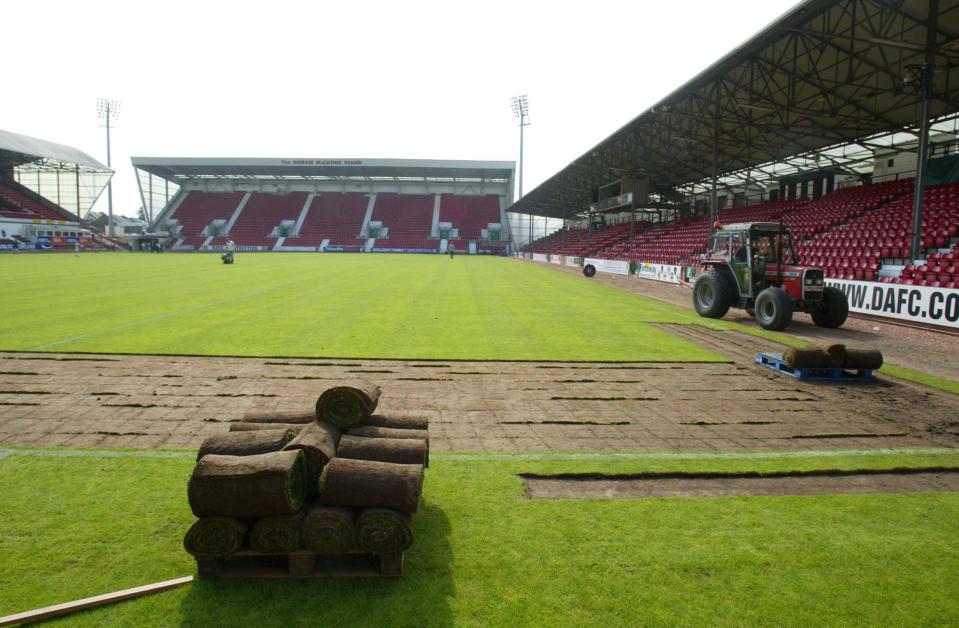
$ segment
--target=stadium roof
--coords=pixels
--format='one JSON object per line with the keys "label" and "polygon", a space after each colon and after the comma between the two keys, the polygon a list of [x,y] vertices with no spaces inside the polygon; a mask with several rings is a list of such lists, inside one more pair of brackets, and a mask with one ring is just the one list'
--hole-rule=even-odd
{"label": "stadium roof", "polygon": [[397,159],[291,158],[287,159],[227,158],[174,158],[132,157],[134,167],[168,180],[178,182],[194,179],[347,180],[351,181],[402,180],[512,180],[515,163],[510,161],[425,160]]}
{"label": "stadium roof", "polygon": [[0,164],[7,166],[14,166],[41,160],[52,160],[75,165],[85,169],[113,173],[112,169],[80,150],[64,145],[7,131],[0,130]]}
{"label": "stadium roof", "polygon": [[0,130],[0,172],[12,170],[14,177],[18,182],[70,212],[83,216],[88,213],[114,174],[113,170],[79,149],[56,143],[7,131]]}
{"label": "stadium roof", "polygon": [[650,192],[667,197],[704,189],[715,173],[721,177],[720,185],[741,185],[816,167],[846,168],[871,161],[871,149],[890,146],[895,132],[915,133],[919,112],[915,70],[925,65],[926,25],[930,6],[938,5],[931,119],[941,120],[959,113],[959,0],[807,0],[648,109],[516,202],[508,211],[559,218],[586,210],[593,189],[623,177],[650,178]]}

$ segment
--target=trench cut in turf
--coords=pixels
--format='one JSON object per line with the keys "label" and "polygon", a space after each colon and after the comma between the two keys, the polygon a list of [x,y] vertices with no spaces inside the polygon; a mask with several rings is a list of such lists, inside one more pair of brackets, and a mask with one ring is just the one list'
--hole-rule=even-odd
{"label": "trench cut in turf", "polygon": [[0,255],[0,275],[16,278],[17,297],[6,302],[0,326],[0,350],[110,353],[377,358],[388,359],[642,361],[720,361],[721,357],[650,326],[650,322],[702,323],[695,312],[543,267],[503,258],[459,256],[453,260],[438,255],[340,254],[238,254],[234,266],[221,265],[218,255],[101,253],[92,255]]}

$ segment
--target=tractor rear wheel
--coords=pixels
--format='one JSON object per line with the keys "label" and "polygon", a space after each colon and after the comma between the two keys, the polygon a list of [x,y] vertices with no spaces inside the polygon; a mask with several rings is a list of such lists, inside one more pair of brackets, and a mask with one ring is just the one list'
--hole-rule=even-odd
{"label": "tractor rear wheel", "polygon": [[829,328],[837,328],[843,325],[847,318],[849,309],[848,302],[844,293],[840,290],[834,287],[826,286],[823,291],[821,307],[817,310],[812,312],[811,316],[815,324],[820,327]]}
{"label": "tractor rear wheel", "polygon": [[696,280],[694,287],[693,295],[694,307],[700,316],[711,318],[721,318],[727,313],[735,298],[735,289],[729,277],[721,271],[711,268]]}
{"label": "tractor rear wheel", "polygon": [[793,313],[792,300],[785,291],[777,287],[770,287],[761,291],[755,301],[755,319],[763,328],[772,331],[780,331],[786,328],[791,322]]}
{"label": "tractor rear wheel", "polygon": [[586,264],[583,268],[583,274],[589,278],[593,277],[596,273],[596,269],[594,265],[590,264]]}

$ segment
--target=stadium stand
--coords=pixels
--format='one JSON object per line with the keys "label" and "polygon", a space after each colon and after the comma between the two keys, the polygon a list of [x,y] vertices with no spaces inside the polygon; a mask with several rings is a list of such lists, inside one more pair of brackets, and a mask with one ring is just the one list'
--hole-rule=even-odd
{"label": "stadium stand", "polygon": [[937,252],[932,254],[926,259],[925,263],[920,265],[910,264],[906,266],[898,277],[885,277],[879,280],[885,283],[898,283],[909,285],[950,288],[959,288],[959,243],[944,252]]}
{"label": "stadium stand", "polygon": [[[531,252],[584,257],[611,246],[629,237],[629,222],[601,226],[590,235],[585,228],[560,230],[541,239],[529,248]],[[646,224],[637,222],[637,232]]]}
{"label": "stadium stand", "polygon": [[885,183],[844,188],[808,202],[803,202],[802,206],[784,216],[785,223],[789,225],[797,241],[808,240],[817,234],[825,232],[883,204],[911,190],[913,183],[913,179],[904,179]]}
{"label": "stadium stand", "polygon": [[[947,250],[959,235],[959,184],[929,186],[925,191],[922,248],[933,251],[924,265],[907,264],[900,278],[879,276],[884,263],[908,261],[912,233],[911,224],[913,179],[907,178],[889,182],[845,188],[813,200],[795,199],[720,210],[718,217],[723,224],[781,220],[792,229],[797,241],[797,252],[804,263],[822,267],[830,277],[871,281],[902,282],[916,285],[959,286],[959,251]],[[695,218],[636,231],[630,241],[628,223],[604,227],[589,237],[585,229],[556,232],[534,244],[531,250],[537,252],[669,264],[697,264],[707,245],[709,227],[707,218]]]}
{"label": "stadium stand", "polygon": [[[270,235],[283,220],[296,220],[301,212],[308,195],[304,192],[294,192],[281,195],[265,193],[253,193],[227,235],[238,246],[261,246],[273,248],[278,237]],[[213,242],[217,243],[222,238],[218,237]]]}
{"label": "stadium stand", "polygon": [[[912,207],[911,180],[905,180],[896,184],[883,184],[863,187],[863,194],[893,191],[892,195],[884,194],[880,205],[866,207],[846,222],[814,237],[800,247],[800,255],[809,262],[826,268],[827,276],[845,279],[877,280],[884,262],[892,263],[909,258],[912,236],[911,217]],[[943,206],[931,204],[930,199],[949,192],[941,189],[951,186],[934,186],[927,189],[924,196],[924,216],[921,248],[944,247],[949,244],[949,223],[957,224],[958,213]]]}
{"label": "stadium stand", "polygon": [[[703,217],[670,224],[649,231],[617,247],[621,259],[675,265],[685,263],[697,263],[707,246],[709,231],[708,218]],[[718,214],[719,221],[726,224],[776,220],[796,204],[792,201],[775,201],[764,203],[721,210]]]}
{"label": "stadium stand", "polygon": [[[709,231],[708,218],[702,217],[652,227],[647,222],[637,222],[632,240],[629,239],[630,231],[629,222],[601,227],[589,237],[585,229],[570,230],[565,233],[559,231],[541,240],[532,247],[533,252],[579,256],[592,256],[631,261],[642,261],[655,263],[676,264],[693,261],[705,250]],[[720,220],[725,223],[774,220],[797,203],[793,201],[778,201],[724,210],[719,213]]]}
{"label": "stadium stand", "polygon": [[329,245],[360,248],[365,240],[359,237],[369,200],[369,195],[365,193],[347,193],[326,192],[315,194],[297,237],[287,237],[283,245],[302,247],[319,247],[325,239],[329,239]]}
{"label": "stadium stand", "polygon": [[180,246],[190,246],[197,248],[205,242],[208,237],[202,233],[214,220],[228,220],[236,209],[245,194],[238,192],[208,192],[190,191],[169,218],[178,220],[182,226],[180,234],[183,239]]}
{"label": "stadium stand", "polygon": [[487,228],[488,224],[501,222],[500,212],[499,197],[495,195],[473,196],[463,196],[448,194],[442,194],[441,199],[439,221],[451,223],[454,229],[458,229],[459,235],[458,245],[459,240],[479,240],[482,236],[482,230]]}
{"label": "stadium stand", "polygon": [[[955,288],[959,286],[959,245],[955,241],[959,233],[959,184],[954,183],[927,187],[924,196],[924,207],[920,246],[929,253],[923,264],[917,264],[915,260],[908,260],[899,277],[883,277],[880,281],[922,286]],[[891,203],[877,214],[875,224],[884,235],[883,242],[893,241],[892,254],[901,249],[901,255],[890,255],[895,258],[907,256],[912,235],[911,214],[912,208],[911,197],[903,197]]]}
{"label": "stadium stand", "polygon": [[11,218],[30,219],[39,219],[63,221],[76,220],[76,216],[70,215],[64,210],[57,207],[52,203],[43,199],[31,191],[15,182],[4,179],[0,181],[0,215]]}
{"label": "stadium stand", "polygon": [[430,239],[435,195],[415,194],[402,194],[385,192],[377,194],[371,218],[372,221],[382,221],[384,227],[388,228],[387,238],[377,238],[375,247],[422,249],[438,249],[439,241]]}

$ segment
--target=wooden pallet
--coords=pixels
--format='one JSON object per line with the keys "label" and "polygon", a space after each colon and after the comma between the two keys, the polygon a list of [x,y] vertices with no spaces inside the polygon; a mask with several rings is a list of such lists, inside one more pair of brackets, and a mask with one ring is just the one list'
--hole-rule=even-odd
{"label": "wooden pallet", "polygon": [[783,361],[782,353],[757,353],[755,357],[756,363],[770,369],[790,376],[800,380],[815,381],[869,382],[873,380],[872,369],[817,368],[793,368]]}
{"label": "wooden pallet", "polygon": [[201,578],[364,578],[397,577],[403,573],[404,553],[377,555],[356,551],[338,555],[327,555],[301,551],[285,554],[262,553],[250,550],[241,550],[229,558],[197,559],[198,573]]}

